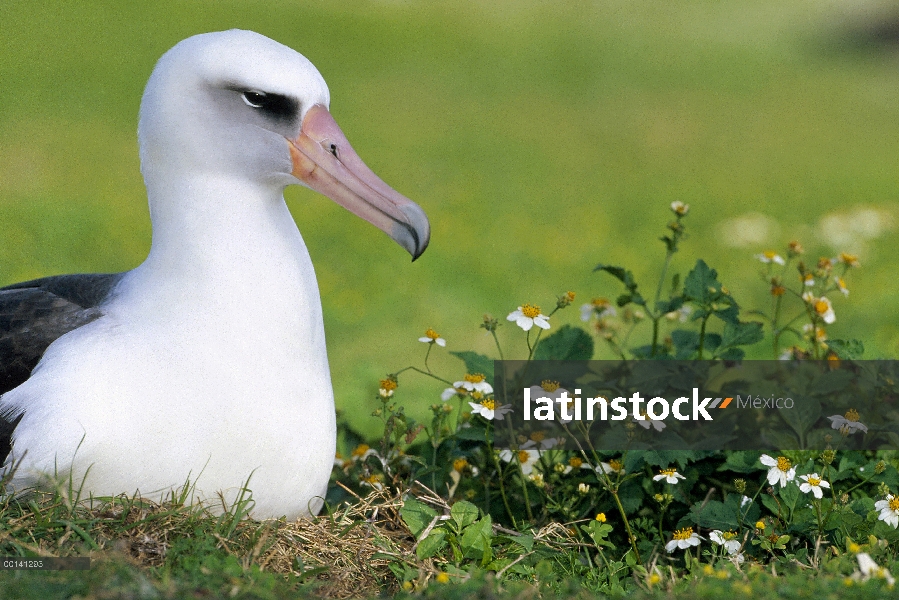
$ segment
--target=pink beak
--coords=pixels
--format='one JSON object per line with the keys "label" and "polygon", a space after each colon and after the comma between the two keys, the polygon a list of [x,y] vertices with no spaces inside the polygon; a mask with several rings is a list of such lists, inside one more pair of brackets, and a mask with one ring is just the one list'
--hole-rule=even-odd
{"label": "pink beak", "polygon": [[330,198],[353,213],[374,225],[386,233],[411,254],[414,260],[423,253],[429,243],[430,231],[428,219],[420,207],[388,186],[370,170],[354,151],[326,107],[315,104],[306,112],[298,138],[288,140],[293,166],[292,174],[312,189]]}

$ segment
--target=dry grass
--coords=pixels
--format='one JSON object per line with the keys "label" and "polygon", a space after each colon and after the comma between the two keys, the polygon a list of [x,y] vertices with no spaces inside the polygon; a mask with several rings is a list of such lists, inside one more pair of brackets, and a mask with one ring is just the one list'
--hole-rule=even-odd
{"label": "dry grass", "polygon": [[[370,597],[399,591],[401,583],[392,570],[408,568],[419,574],[412,587],[422,589],[447,566],[433,559],[420,560],[415,553],[416,540],[400,517],[404,497],[411,495],[448,516],[451,507],[443,498],[418,483],[413,490],[402,493],[381,490],[344,504],[318,517],[288,522],[281,520],[256,521],[244,518],[232,509],[220,515],[208,507],[186,505],[177,501],[159,504],[135,496],[72,502],[63,494],[41,494],[17,504],[7,499],[0,531],[0,548],[46,557],[88,554],[95,560],[122,559],[144,569],[163,567],[174,545],[187,537],[207,536],[209,544],[237,558],[244,570],[256,565],[261,571],[294,576],[301,581],[313,583],[315,595],[326,598]],[[576,544],[567,527],[554,523],[535,534],[535,542],[559,548]],[[520,534],[495,526],[496,532],[511,536]]]}

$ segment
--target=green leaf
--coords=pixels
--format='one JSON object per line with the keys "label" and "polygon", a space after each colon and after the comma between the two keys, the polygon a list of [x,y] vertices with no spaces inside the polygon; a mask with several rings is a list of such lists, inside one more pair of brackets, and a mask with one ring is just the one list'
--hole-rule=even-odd
{"label": "green leaf", "polygon": [[446,544],[446,530],[441,527],[435,527],[425,539],[420,542],[416,549],[416,554],[420,560],[431,557],[437,554]]}
{"label": "green leaf", "polygon": [[637,284],[633,276],[632,272],[621,267],[600,264],[593,271],[605,271],[623,283],[629,292],[619,297],[617,302],[619,306],[623,306],[629,302],[633,302],[639,305],[646,306],[645,301],[637,290]]}
{"label": "green leaf", "polygon": [[534,360],[592,360],[594,349],[593,338],[582,329],[566,324],[553,334],[541,340],[534,353]]}
{"label": "green leaf", "polygon": [[722,334],[721,348],[729,348],[735,346],[748,345],[757,343],[762,340],[764,336],[761,323],[753,322],[738,322],[736,323],[726,322]]}
{"label": "green leaf", "polygon": [[460,500],[452,506],[450,514],[457,527],[460,531],[477,520],[479,513],[478,508],[473,504],[464,500]]}
{"label": "green leaf", "polygon": [[779,489],[778,494],[783,504],[792,512],[795,508],[798,500],[801,494],[800,490],[796,484],[788,484],[788,485]]}
{"label": "green leaf", "polygon": [[864,352],[864,346],[862,342],[856,339],[846,340],[832,339],[834,340],[827,340],[827,346],[836,353],[839,358],[846,360],[851,360],[860,359]]}
{"label": "green leaf", "polygon": [[480,556],[482,564],[487,564],[492,560],[491,545],[491,540],[493,536],[492,524],[492,520],[489,514],[483,518],[467,527],[463,533],[460,540],[460,544],[464,553],[469,555],[474,554]]}
{"label": "green leaf", "polygon": [[684,293],[686,297],[701,304],[709,304],[718,291],[720,291],[721,285],[717,280],[717,272],[709,267],[702,259],[698,259],[694,268],[687,276],[684,283]]}
{"label": "green leaf", "polygon": [[737,513],[733,506],[729,506],[722,502],[713,500],[706,502],[697,502],[690,507],[689,519],[700,527],[712,529],[727,530],[736,530],[739,526]]}
{"label": "green leaf", "polygon": [[493,360],[483,355],[470,351],[450,352],[449,353],[459,358],[464,362],[468,373],[473,374],[479,373],[484,374],[488,383],[493,384],[494,368]]}
{"label": "green leaf", "polygon": [[401,516],[403,520],[409,528],[413,535],[417,538],[431,522],[437,516],[437,512],[428,506],[414,499],[409,498],[405,501],[401,510]]}
{"label": "green leaf", "polygon": [[724,464],[719,467],[718,470],[729,470],[741,473],[748,473],[758,471],[756,464],[758,460],[759,453],[755,451],[735,451],[727,454]]}
{"label": "green leaf", "polygon": [[534,534],[523,534],[521,535],[508,538],[515,543],[523,547],[526,551],[530,551],[533,547],[534,541]]}
{"label": "green leaf", "polygon": [[[783,419],[796,433],[801,439],[820,418],[822,409],[820,402],[814,398],[808,397],[801,397],[794,400],[794,409],[777,411]],[[788,448],[788,446],[783,446],[783,448]]]}

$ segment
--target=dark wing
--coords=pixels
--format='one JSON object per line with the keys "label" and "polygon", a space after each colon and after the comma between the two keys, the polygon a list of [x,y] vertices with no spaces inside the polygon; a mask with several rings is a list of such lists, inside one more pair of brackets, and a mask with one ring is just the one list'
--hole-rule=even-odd
{"label": "dark wing", "polygon": [[[0,289],[0,395],[25,382],[49,345],[60,336],[94,320],[103,313],[98,307],[123,275],[119,273],[54,276],[12,285]],[[18,419],[10,422],[0,416],[0,463],[4,460],[10,449],[10,438]]]}

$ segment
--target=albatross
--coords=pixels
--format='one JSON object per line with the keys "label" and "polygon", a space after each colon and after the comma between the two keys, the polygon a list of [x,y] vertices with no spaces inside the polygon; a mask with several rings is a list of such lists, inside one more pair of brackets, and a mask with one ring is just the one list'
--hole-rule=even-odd
{"label": "albatross", "polygon": [[335,455],[335,413],[319,292],[310,256],[282,196],[285,186],[300,184],[320,192],[387,233],[416,259],[429,242],[429,225],[423,209],[382,182],[357,156],[329,112],[330,92],[318,70],[302,54],[254,32],[233,30],[192,36],[172,47],[156,64],[141,100],[138,129],[141,169],[147,190],[152,228],[152,246],[144,263],[126,273],[53,276],[0,288],[0,456],[9,491],[17,494],[67,478],[86,495],[166,494],[190,482],[197,500],[235,499],[245,485],[252,493],[254,518],[314,515],[322,505]]}

